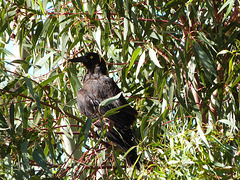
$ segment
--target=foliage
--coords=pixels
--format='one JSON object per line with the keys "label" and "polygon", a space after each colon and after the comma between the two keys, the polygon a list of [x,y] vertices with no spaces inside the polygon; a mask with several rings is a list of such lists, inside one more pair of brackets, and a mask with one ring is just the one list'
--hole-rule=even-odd
{"label": "foliage", "polygon": [[[1,158],[0,178],[26,179],[31,178],[87,179],[91,178],[114,179],[124,178],[131,179],[233,179],[240,176],[239,124],[240,114],[239,102],[240,74],[240,63],[239,58],[240,46],[239,1],[230,0],[224,1],[140,1],[124,0],[60,1],[0,0],[0,33],[1,37],[0,46],[0,89],[0,146]],[[89,51],[99,52],[108,64],[109,75],[119,84],[130,104],[139,111],[138,119],[133,129],[139,142],[137,148],[142,164],[141,171],[126,167],[123,153],[113,146],[108,147],[104,146],[106,141],[104,132],[98,132],[98,139],[89,119],[79,114],[76,104],[76,94],[81,86],[81,80],[85,70],[78,64],[67,63],[69,59]],[[12,54],[6,48],[6,44],[12,41],[19,45],[22,59],[6,60]],[[72,139],[74,150],[69,155],[64,138]]]}

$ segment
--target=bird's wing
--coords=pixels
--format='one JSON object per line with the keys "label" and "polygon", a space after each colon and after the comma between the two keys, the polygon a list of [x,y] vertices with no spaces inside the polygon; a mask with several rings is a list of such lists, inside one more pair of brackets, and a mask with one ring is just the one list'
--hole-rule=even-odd
{"label": "bird's wing", "polygon": [[[101,76],[97,78],[91,78],[84,82],[82,89],[78,92],[77,100],[80,111],[88,117],[96,118],[98,113],[99,105],[102,101],[106,99],[114,96],[121,92],[121,91],[113,80],[113,79],[106,76]],[[120,109],[118,113],[108,117],[114,124],[114,126],[118,127],[119,128],[129,128],[135,120],[136,119],[137,111],[131,107],[127,106],[121,109]],[[119,99],[116,100],[107,106],[103,107],[101,107],[100,112],[100,113],[104,115],[108,110],[122,106],[128,103],[122,94]]]}

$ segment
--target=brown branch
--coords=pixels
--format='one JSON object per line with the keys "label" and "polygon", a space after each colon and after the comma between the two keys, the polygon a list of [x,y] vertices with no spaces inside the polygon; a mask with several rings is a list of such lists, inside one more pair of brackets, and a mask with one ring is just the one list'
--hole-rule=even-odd
{"label": "brown branch", "polygon": [[[57,111],[67,115],[69,117],[74,119],[83,124],[86,123],[81,119],[68,112],[63,110],[64,111],[59,110],[61,109],[51,104],[45,103],[47,102],[40,101],[41,104],[49,107]],[[27,99],[31,100],[33,103],[35,100],[33,98],[23,94],[17,94],[17,96],[20,96]],[[15,92],[10,91],[2,89],[1,90],[2,93],[8,92],[7,93],[15,95]],[[95,134],[93,130],[90,131],[94,134]]]}
{"label": "brown branch", "polygon": [[[197,83],[196,87],[197,91],[195,89],[193,86],[194,85],[189,82],[189,85],[193,96],[195,101],[195,103],[198,107],[200,111],[201,112],[202,112],[202,119],[203,124],[207,124],[206,113],[207,112],[203,112],[202,111],[203,104],[203,103],[200,98],[198,94],[199,93],[200,94],[201,94],[201,90],[202,88],[200,84],[197,72],[195,72],[194,75],[195,79]],[[198,93],[197,92],[198,91]]]}
{"label": "brown branch", "polygon": [[[29,79],[38,85],[45,93],[47,97],[48,101],[49,99],[50,105],[52,105],[49,95],[46,91],[45,88],[44,89],[42,85],[41,85],[36,81],[32,79]],[[20,77],[24,77],[24,76],[15,72],[10,71],[8,70],[4,70],[10,73],[14,74]]]}

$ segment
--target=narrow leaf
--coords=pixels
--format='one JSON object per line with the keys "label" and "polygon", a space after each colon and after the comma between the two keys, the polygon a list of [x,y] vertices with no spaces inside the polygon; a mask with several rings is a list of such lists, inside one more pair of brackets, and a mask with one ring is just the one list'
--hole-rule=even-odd
{"label": "narrow leaf", "polygon": [[175,87],[174,80],[171,78],[169,82],[169,102],[168,102],[171,107],[172,107],[173,103],[173,99],[175,90]]}
{"label": "narrow leaf", "polygon": [[233,83],[231,87],[232,88],[236,86],[240,80],[240,74],[235,81]]}
{"label": "narrow leaf", "polygon": [[204,143],[205,143],[208,148],[210,147],[208,142],[205,136],[201,126],[200,125],[201,121],[202,117],[201,119],[201,114],[200,113],[196,113],[197,125],[197,129],[200,136],[200,137]]}
{"label": "narrow leaf", "polygon": [[136,80],[137,78],[137,77],[139,73],[141,67],[144,63],[145,59],[145,50],[140,57],[137,68],[136,73]]}
{"label": "narrow leaf", "polygon": [[76,0],[78,5],[78,6],[82,12],[86,12],[83,10],[82,4],[80,0]]}
{"label": "narrow leaf", "polygon": [[217,52],[217,56],[223,54],[232,53],[228,50],[223,50],[218,53]]}
{"label": "narrow leaf", "polygon": [[6,129],[4,128],[9,128],[7,123],[4,117],[0,111],[0,127]]}
{"label": "narrow leaf", "polygon": [[133,65],[136,59],[136,58],[139,54],[141,50],[141,48],[137,48],[133,53],[132,56],[128,70],[129,71]]}
{"label": "narrow leaf", "polygon": [[229,14],[232,10],[234,2],[234,0],[230,0],[226,1],[226,2],[220,9],[218,13],[219,13],[225,8],[228,6],[227,11],[224,16],[223,21],[227,18],[225,17],[228,17]]}
{"label": "narrow leaf", "polygon": [[128,27],[128,22],[127,18],[124,18],[124,42],[127,38],[128,32],[129,27],[128,29],[129,25]]}
{"label": "narrow leaf", "polygon": [[34,99],[34,93],[32,83],[30,79],[26,77],[24,78],[27,86],[30,92],[30,93]]}
{"label": "narrow leaf", "polygon": [[46,17],[45,12],[42,5],[42,1],[40,0],[38,0],[39,5],[41,10],[44,15],[44,17],[45,15]]}
{"label": "narrow leaf", "polygon": [[43,151],[41,147],[36,143],[35,146],[35,150],[34,150],[32,155],[34,160],[35,160],[37,164],[43,168],[46,172],[47,174],[51,174],[51,171],[48,169],[45,156]]}
{"label": "narrow leaf", "polygon": [[22,157],[23,161],[23,165],[25,169],[29,169],[30,168],[29,163],[27,150],[28,146],[28,141],[24,141],[21,145]]}
{"label": "narrow leaf", "polygon": [[10,106],[10,123],[13,129],[14,127],[14,103],[12,102]]}
{"label": "narrow leaf", "polygon": [[223,119],[218,121],[218,122],[225,124],[237,130],[238,132],[238,129],[235,124],[230,121],[226,119]]}
{"label": "narrow leaf", "polygon": [[95,33],[95,39],[97,43],[97,45],[100,51],[101,51],[101,29],[102,28],[98,27],[96,32]]}
{"label": "narrow leaf", "polygon": [[21,114],[22,120],[23,128],[27,129],[28,123],[28,122],[25,117],[24,114],[25,114],[23,108],[23,106],[20,100],[17,102],[19,103],[19,107]]}
{"label": "narrow leaf", "polygon": [[71,109],[72,105],[76,104],[77,100],[76,98],[71,100],[63,107],[64,112],[65,111],[67,111],[70,107]]}
{"label": "narrow leaf", "polygon": [[86,122],[86,126],[85,133],[84,137],[83,146],[85,146],[89,133],[89,131],[91,127],[92,122],[92,118],[89,118]]}
{"label": "narrow leaf", "polygon": [[211,61],[207,55],[201,47],[196,41],[195,44],[196,51],[203,66],[205,70],[206,70],[210,73],[217,77],[217,74],[212,61]]}
{"label": "narrow leaf", "polygon": [[160,68],[162,68],[162,67],[159,62],[157,58],[156,53],[153,49],[149,49],[149,55],[150,59],[154,62],[154,64]]}
{"label": "narrow leaf", "polygon": [[118,99],[119,99],[119,98],[122,94],[122,92],[121,92],[116,95],[107,99],[106,99],[100,103],[99,107],[106,106],[113,102],[114,101]]}
{"label": "narrow leaf", "polygon": [[[122,168],[119,163],[115,152],[113,148],[113,153],[116,165],[117,165],[117,168],[120,174],[125,176],[126,177],[127,177]],[[129,178],[127,178],[127,179],[128,179]]]}
{"label": "narrow leaf", "polygon": [[40,113],[41,113],[41,106],[40,99],[37,93],[36,93],[34,97],[36,101],[37,105],[37,107]]}
{"label": "narrow leaf", "polygon": [[115,114],[119,112],[119,110],[127,106],[129,106],[129,104],[125,104],[125,105],[112,109],[108,111],[104,114],[104,117],[108,117]]}
{"label": "narrow leaf", "polygon": [[58,74],[47,79],[40,84],[41,86],[45,86],[56,79],[58,77],[62,78],[64,74],[65,73],[61,73],[59,74]]}

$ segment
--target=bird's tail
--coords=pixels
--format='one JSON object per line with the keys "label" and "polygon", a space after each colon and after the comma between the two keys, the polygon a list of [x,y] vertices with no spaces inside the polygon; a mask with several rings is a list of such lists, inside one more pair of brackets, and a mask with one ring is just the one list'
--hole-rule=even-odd
{"label": "bird's tail", "polygon": [[[136,140],[132,133],[130,129],[124,130],[120,129],[116,129],[114,128],[107,132],[107,135],[109,139],[126,153],[131,147],[135,146],[136,142]],[[132,165],[136,164],[136,166],[139,170],[140,168],[140,163],[138,159],[138,154],[137,156],[136,148],[132,148],[130,152],[128,152],[127,156],[126,154],[126,158],[128,165],[132,166]]]}

